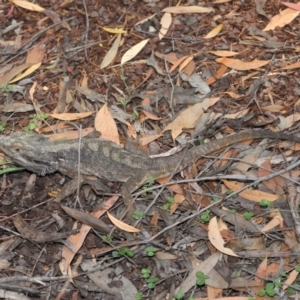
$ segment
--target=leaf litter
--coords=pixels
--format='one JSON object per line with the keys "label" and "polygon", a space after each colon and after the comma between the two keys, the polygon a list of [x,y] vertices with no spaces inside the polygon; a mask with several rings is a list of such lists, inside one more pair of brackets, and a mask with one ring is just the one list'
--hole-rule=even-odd
{"label": "leaf litter", "polygon": [[[0,134],[32,130],[41,133],[52,133],[51,139],[77,138],[100,132],[102,138],[129,146],[133,136],[137,143],[132,151],[146,151],[148,155],[170,155],[182,148],[238,132],[245,128],[278,130],[286,130],[296,134],[299,123],[299,49],[296,31],[298,26],[299,4],[269,1],[205,1],[198,5],[192,2],[173,3],[166,1],[134,1],[80,2],[68,1],[53,3],[41,0],[38,5],[24,0],[14,0],[0,6],[3,15],[0,56],[1,112]],[[119,185],[108,182],[103,183],[92,177],[86,179],[78,193],[72,192],[62,207],[47,196],[48,192],[56,192],[67,179],[57,173],[38,178],[28,192],[25,185],[29,180],[27,171],[1,175],[1,238],[0,247],[2,280],[16,285],[21,295],[39,295],[41,299],[75,298],[78,293],[92,298],[119,299],[182,299],[254,299],[295,297],[299,291],[299,197],[297,189],[300,174],[297,169],[284,170],[297,160],[298,145],[277,141],[259,142],[247,141],[220,153],[201,158],[180,175],[149,182],[137,194],[136,224],[127,224],[119,220],[125,208],[116,195]],[[2,285],[0,293],[16,293],[11,285]],[[151,275],[147,279],[141,274],[147,268]],[[19,270],[26,285],[20,285]],[[159,248],[149,255],[148,247]],[[10,166],[4,157],[3,166]],[[38,244],[42,244],[45,250],[41,252]],[[52,291],[46,287],[50,280]],[[70,234],[72,229],[79,233]]]}

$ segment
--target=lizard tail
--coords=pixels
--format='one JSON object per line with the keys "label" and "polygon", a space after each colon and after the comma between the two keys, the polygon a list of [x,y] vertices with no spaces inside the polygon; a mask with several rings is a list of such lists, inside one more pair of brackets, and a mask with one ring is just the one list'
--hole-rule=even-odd
{"label": "lizard tail", "polygon": [[[267,131],[249,130],[250,131],[245,131],[235,134],[227,136],[221,139],[215,140],[208,143],[197,146],[190,149],[184,154],[180,153],[176,154],[169,158],[173,159],[169,161],[165,159],[164,164],[168,161],[167,165],[165,165],[168,171],[174,170],[180,161],[182,161],[181,164],[182,167],[186,167],[196,161],[203,156],[207,155],[226,147],[242,141],[253,139],[257,139],[270,138],[276,140],[287,140],[295,142],[300,143],[300,137],[295,135],[278,132]],[[183,154],[185,156],[182,158]]]}

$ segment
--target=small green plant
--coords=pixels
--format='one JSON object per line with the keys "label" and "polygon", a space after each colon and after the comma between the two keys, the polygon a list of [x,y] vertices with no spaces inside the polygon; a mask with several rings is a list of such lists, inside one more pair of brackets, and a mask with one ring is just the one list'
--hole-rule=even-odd
{"label": "small green plant", "polygon": [[201,286],[205,284],[205,280],[209,278],[209,277],[202,272],[201,271],[197,271],[199,272],[196,272],[197,280],[196,279],[196,284],[199,286]]}
{"label": "small green plant", "polygon": [[259,204],[260,204],[260,206],[264,207],[268,207],[269,208],[273,206],[272,202],[266,199],[262,199]]}
{"label": "small green plant", "polygon": [[132,116],[134,120],[138,120],[139,118],[139,116],[138,107],[133,107],[133,109]]}
{"label": "small green plant", "polygon": [[112,252],[112,256],[115,258],[121,257],[122,256],[126,256],[130,257],[130,258],[134,256],[134,252],[127,247],[123,247],[119,249],[120,250],[114,251]]}
{"label": "small green plant", "polygon": [[184,295],[185,294],[181,291],[180,291],[175,295],[175,299],[178,300],[179,300],[183,299]]}
{"label": "small green plant", "polygon": [[112,243],[113,237],[109,235],[104,235],[103,237],[102,235],[102,240],[107,243],[110,244]]}
{"label": "small green plant", "polygon": [[173,197],[169,197],[168,200],[168,202],[163,205],[163,209],[165,210],[169,210],[171,206],[175,203],[175,199]]}
{"label": "small green plant", "polygon": [[143,278],[145,278],[147,285],[148,288],[150,289],[154,289],[154,288],[156,284],[159,280],[157,277],[150,277],[151,273],[151,270],[147,268],[144,268],[141,270],[141,274]]}
{"label": "small green plant", "polygon": [[151,257],[154,256],[155,252],[159,251],[158,250],[157,248],[150,246],[146,248],[146,251],[147,255]]}
{"label": "small green plant", "polygon": [[152,185],[154,184],[155,180],[153,176],[149,176],[147,182],[147,184],[151,186]]}
{"label": "small green plant", "polygon": [[268,283],[267,285],[266,283],[265,289],[263,289],[259,291],[258,290],[258,295],[261,297],[265,297],[263,296],[267,295],[271,297],[275,296],[276,293],[274,289],[275,288],[275,284],[273,283]]}
{"label": "small green plant", "polygon": [[[226,191],[227,196],[228,195],[229,195],[233,194],[233,190],[229,189]],[[237,195],[235,194],[231,196],[233,199],[237,198]]]}
{"label": "small green plant", "polygon": [[0,132],[4,132],[6,128],[6,124],[7,125],[5,122],[1,122],[0,125]]}
{"label": "small green plant", "polygon": [[208,223],[210,220],[210,210],[206,210],[205,212],[200,215],[200,222],[203,223]]}
{"label": "small green plant", "polygon": [[142,300],[143,294],[142,292],[139,292],[135,294],[135,296],[136,300]]}
{"label": "small green plant", "polygon": [[227,212],[232,214],[236,214],[238,212],[234,209],[230,209],[228,210],[227,211]]}
{"label": "small green plant", "polygon": [[143,268],[141,271],[142,277],[146,279],[150,277],[151,273],[151,270],[146,268]]}
{"label": "small green plant", "polygon": [[144,214],[143,212],[139,211],[135,211],[133,214],[133,218],[136,220],[138,220],[142,218]]}
{"label": "small green plant", "polygon": [[295,270],[298,272],[300,272],[300,265],[299,265],[295,267]]}
{"label": "small green plant", "polygon": [[[154,177],[150,176],[149,176],[147,181],[142,188],[142,190],[148,189],[149,187],[153,185],[155,181]],[[142,194],[144,198],[146,196],[146,192],[145,192]]]}
{"label": "small green plant", "polygon": [[251,218],[255,215],[251,212],[245,212],[243,215],[246,220],[251,220]]}
{"label": "small green plant", "polygon": [[46,120],[49,116],[50,115],[42,113],[38,115],[36,114],[30,116],[31,119],[29,123],[25,129],[25,131],[32,131],[37,128],[40,121],[42,121]]}
{"label": "small green plant", "polygon": [[157,277],[153,277],[146,279],[147,287],[150,289],[154,289],[156,284],[159,280]]}

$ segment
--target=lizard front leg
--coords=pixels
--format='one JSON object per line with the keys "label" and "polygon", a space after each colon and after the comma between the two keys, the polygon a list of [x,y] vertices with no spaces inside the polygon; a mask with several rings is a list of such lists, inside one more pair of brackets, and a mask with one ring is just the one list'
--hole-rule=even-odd
{"label": "lizard front leg", "polygon": [[145,172],[137,171],[137,172],[134,177],[130,178],[127,182],[124,182],[121,188],[120,192],[127,210],[126,222],[130,224],[132,224],[134,221],[133,215],[136,210],[137,210],[136,205],[134,199],[131,194],[133,192],[143,185],[148,180],[149,176],[150,175]]}

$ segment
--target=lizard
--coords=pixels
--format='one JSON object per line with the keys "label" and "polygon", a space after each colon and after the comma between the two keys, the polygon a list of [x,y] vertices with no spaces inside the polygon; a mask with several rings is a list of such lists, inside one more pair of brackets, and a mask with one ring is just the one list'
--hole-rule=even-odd
{"label": "lizard", "polygon": [[[204,156],[226,147],[245,140],[269,138],[279,140],[288,140],[294,142],[300,143],[300,137],[295,135],[279,132],[251,130],[247,130],[197,146],[192,147],[183,154],[180,152],[167,157],[150,158],[145,154],[131,152],[110,141],[98,138],[86,137],[81,140],[80,147],[80,174],[85,175],[95,175],[99,178],[122,183],[120,192],[127,208],[133,200],[131,194],[145,183],[151,177],[157,179],[167,176],[174,172],[180,161],[181,169],[185,168]],[[72,178],[78,171],[78,151],[79,145],[78,140],[69,140],[49,141],[47,137],[34,133],[17,132],[7,136],[0,137],[0,150],[15,163],[39,175],[43,175],[57,171]]]}

